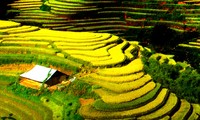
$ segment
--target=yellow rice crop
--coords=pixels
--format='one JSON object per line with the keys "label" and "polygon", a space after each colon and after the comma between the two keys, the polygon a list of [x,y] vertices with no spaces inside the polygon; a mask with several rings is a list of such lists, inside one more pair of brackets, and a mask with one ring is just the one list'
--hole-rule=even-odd
{"label": "yellow rice crop", "polygon": [[122,49],[129,43],[124,41],[123,43],[116,45],[118,46],[113,47],[107,51],[111,54],[109,55],[113,58],[111,60],[107,60],[103,61],[92,62],[92,65],[95,66],[100,66],[113,65],[118,64],[124,62],[124,61],[126,58],[122,51]]}
{"label": "yellow rice crop", "polygon": [[[11,34],[9,37],[5,37],[1,40],[6,41],[31,41],[31,39],[22,37],[13,37]],[[36,41],[35,39],[34,41]],[[43,40],[42,42],[44,42]]]}
{"label": "yellow rice crop", "polygon": [[126,60],[126,56],[123,54],[118,54],[117,56],[117,53],[113,59],[113,57],[112,55],[112,59],[107,60],[103,61],[96,61],[92,62],[92,65],[95,66],[103,66],[114,65],[122,63]]}
{"label": "yellow rice crop", "polygon": [[144,75],[144,72],[138,72],[138,73],[122,76],[104,76],[96,74],[97,73],[90,74],[90,78],[91,77],[95,79],[99,80],[103,82],[105,81],[110,82],[119,83],[130,82],[136,80],[140,78]]}
{"label": "yellow rice crop", "polygon": [[20,23],[9,21],[0,20],[0,29],[10,28],[13,27],[17,27],[21,25],[21,23]]}
{"label": "yellow rice crop", "polygon": [[82,6],[82,4],[80,4],[77,0],[76,4],[74,1],[74,3],[68,2],[61,2],[53,0],[49,0],[49,3],[61,5],[65,6],[69,6],[67,5],[77,7],[78,6]]}
{"label": "yellow rice crop", "polygon": [[193,110],[193,111],[189,118],[187,119],[190,120],[198,120],[199,116],[198,114],[200,114],[200,105],[198,104],[192,104]]}
{"label": "yellow rice crop", "polygon": [[0,29],[0,32],[5,32],[11,34],[9,33],[13,33],[24,32],[22,31],[26,32],[30,31],[39,30],[39,28],[35,26],[27,26],[23,25],[25,26],[21,26],[10,28]]}
{"label": "yellow rice crop", "polygon": [[95,110],[92,106],[93,105],[89,105],[81,106],[79,112],[84,118],[89,119],[104,119],[125,118],[133,118],[137,116],[141,116],[148,113],[153,111],[160,107],[165,101],[165,100],[168,95],[168,90],[166,89],[162,89],[161,91],[155,99],[147,104],[142,106],[138,108],[133,109],[125,111],[110,112],[100,111]]}
{"label": "yellow rice crop", "polygon": [[30,26],[32,27],[25,29],[21,29],[10,31],[8,31],[9,34],[13,34],[22,33],[35,31],[40,29],[39,28],[34,26]]}
{"label": "yellow rice crop", "polygon": [[146,94],[155,88],[156,84],[154,82],[150,82],[148,83],[144,86],[139,89],[129,92],[125,93],[117,94],[113,94],[105,90],[101,89],[98,89],[94,91],[101,97],[101,99],[106,103],[117,104],[117,103],[121,104],[119,103],[131,101],[140,97]]}
{"label": "yellow rice crop", "polygon": [[149,58],[152,59],[150,58],[154,59],[158,58],[160,55],[161,59],[160,57],[159,62],[161,64],[165,62],[166,59],[169,60],[168,64],[172,65],[176,65],[176,61],[173,59],[174,55],[169,55],[158,53],[154,54]]}
{"label": "yellow rice crop", "polygon": [[9,32],[17,30],[28,29],[32,26],[24,26],[26,25],[22,26],[12,28],[8,28],[0,30],[0,32]]}
{"label": "yellow rice crop", "polygon": [[102,41],[90,41],[80,40],[82,39],[78,40],[74,41],[75,40],[71,40],[65,39],[68,41],[64,42],[65,41],[59,42],[55,42],[55,45],[60,46],[58,45],[65,46],[63,45],[71,46],[69,45],[75,46],[79,45],[80,46],[90,46],[100,44],[107,44],[117,42],[118,39],[119,41],[119,37],[115,36],[110,37],[112,38],[106,39],[104,40],[103,38]]}
{"label": "yellow rice crop", "polygon": [[109,45],[108,45],[104,47],[94,50],[83,50],[85,51],[79,50],[69,50],[66,52],[72,55],[84,55],[97,57],[110,56],[109,52],[108,54],[108,49],[114,46],[116,44],[111,44]]}
{"label": "yellow rice crop", "polygon": [[[153,119],[157,119],[163,116],[167,115],[171,112],[177,107],[178,99],[175,94],[171,93],[169,96],[169,97],[164,105],[165,106],[163,106],[159,109],[154,112],[147,115],[142,115],[144,116],[137,118],[143,120]],[[178,119],[173,119],[176,120],[180,120]]]}
{"label": "yellow rice crop", "polygon": [[141,87],[147,83],[147,82],[151,81],[151,76],[147,74],[148,75],[145,75],[139,79],[135,81],[128,82],[119,84],[116,83],[104,82],[96,80],[87,80],[90,82],[94,84],[96,84],[114,92],[120,93],[127,92],[132,90],[137,89]]}
{"label": "yellow rice crop", "polygon": [[48,46],[49,42],[45,42],[31,41],[4,41],[1,43],[6,44],[4,43],[9,44],[13,44],[26,45],[39,45],[40,47],[43,46]]}
{"label": "yellow rice crop", "polygon": [[134,57],[132,53],[132,51],[136,50],[135,49],[135,46],[131,45],[130,44],[129,49],[128,47],[125,51],[125,55],[130,59],[133,59]]}
{"label": "yellow rice crop", "polygon": [[113,76],[111,75],[115,76],[124,75],[130,74],[141,71],[143,68],[143,64],[141,58],[138,58],[132,61],[127,65],[122,67],[109,68],[103,69],[99,69],[98,74],[105,75],[109,75]]}
{"label": "yellow rice crop", "polygon": [[195,46],[187,44],[179,44],[178,46],[184,47],[195,48],[200,49],[200,46]]}
{"label": "yellow rice crop", "polygon": [[170,120],[171,117],[167,115],[168,116],[163,116],[165,117],[158,119],[161,120]]}
{"label": "yellow rice crop", "polygon": [[139,41],[130,41],[128,42],[132,45],[139,45]]}
{"label": "yellow rice crop", "polygon": [[193,45],[200,46],[200,43],[198,42],[189,42],[190,45]]}
{"label": "yellow rice crop", "polygon": [[[58,39],[62,39],[62,40],[67,41],[67,39],[76,41],[77,40],[84,40],[88,41],[86,40],[92,41],[97,39],[98,40],[102,40],[110,38],[111,35],[109,34],[92,33],[86,32],[72,32],[66,31],[68,32],[64,31],[56,31],[45,29],[40,29],[40,30],[28,33],[22,33],[18,36],[29,37],[49,37],[49,38],[53,37]],[[64,37],[66,39],[63,39]],[[102,36],[100,37],[97,36]]]}
{"label": "yellow rice crop", "polygon": [[179,110],[170,118],[173,120],[181,120],[186,119],[186,115],[187,115],[191,108],[190,102],[189,104],[185,99],[184,101],[182,98],[181,103]]}
{"label": "yellow rice crop", "polygon": [[101,57],[96,57],[81,55],[70,55],[73,57],[84,60],[85,61],[92,62],[94,62],[99,61],[97,62],[101,61],[104,61],[112,59],[113,58],[109,56]]}
{"label": "yellow rice crop", "polygon": [[107,44],[99,44],[97,45],[84,47],[76,46],[55,46],[58,48],[64,50],[64,52],[68,53],[66,52],[69,50],[93,50],[98,49],[105,46]]}

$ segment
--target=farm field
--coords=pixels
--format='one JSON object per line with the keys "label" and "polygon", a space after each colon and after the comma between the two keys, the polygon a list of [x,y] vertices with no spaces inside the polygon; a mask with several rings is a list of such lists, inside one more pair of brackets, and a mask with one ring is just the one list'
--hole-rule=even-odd
{"label": "farm field", "polygon": [[[200,107],[200,103],[192,103],[179,97],[169,89],[164,87],[161,83],[155,82],[155,78],[145,71],[146,66],[143,61],[143,52],[151,50],[136,43],[130,42],[115,35],[107,33],[75,32],[65,31],[56,31],[37,27],[37,29],[27,30],[19,23],[1,20],[0,23],[0,64],[0,95],[2,99],[0,101],[0,115],[1,119],[11,118],[16,119],[58,120],[67,119],[77,120],[78,119],[140,119],[144,120],[149,119],[199,119]],[[51,92],[46,89],[35,90],[19,85],[20,74],[31,69],[36,63],[45,66],[55,68],[64,73],[76,78],[76,80],[64,87],[60,84],[56,86],[57,91]],[[165,59],[169,59],[167,64],[175,66],[177,63],[172,56],[163,54],[154,54],[148,59],[154,59],[158,60],[159,64],[165,64]],[[199,39],[198,41],[190,44],[198,47]],[[15,32],[10,32],[10,30],[15,30]]]}
{"label": "farm field", "polygon": [[52,0],[28,0],[30,1],[22,0],[18,0],[8,4],[9,7],[8,14],[15,15],[12,17],[8,17],[8,19],[25,24],[34,25],[55,30],[85,31],[94,32],[99,32],[103,33],[106,32],[115,34],[120,36],[129,40],[137,38],[137,35],[130,35],[134,33],[138,34],[140,31],[152,29],[154,25],[159,24],[163,24],[167,25],[174,30],[181,33],[185,31],[190,31],[195,29],[199,27],[199,17],[198,19],[200,9],[198,1],[189,0],[177,1],[168,1],[170,0],[162,1],[158,0],[148,1],[145,2],[140,0],[125,0],[119,1],[113,0],[105,1],[95,0],[97,1],[86,0],[82,0],[78,1],[74,0],[70,1]]}
{"label": "farm field", "polygon": [[[5,120],[9,119],[18,120],[110,120],[200,120],[200,66],[200,5],[200,1],[195,0],[95,0],[5,0],[0,5],[0,119]],[[58,70],[49,80],[50,70],[43,81],[36,81],[28,78],[20,77],[20,75],[32,69],[36,64]],[[43,71],[38,71],[35,75],[40,75]]]}

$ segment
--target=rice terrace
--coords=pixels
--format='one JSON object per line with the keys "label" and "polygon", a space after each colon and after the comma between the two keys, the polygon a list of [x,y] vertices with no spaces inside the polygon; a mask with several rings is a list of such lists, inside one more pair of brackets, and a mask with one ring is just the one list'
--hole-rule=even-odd
{"label": "rice terrace", "polygon": [[4,120],[109,120],[200,120],[200,0],[1,0],[0,5],[0,119]]}

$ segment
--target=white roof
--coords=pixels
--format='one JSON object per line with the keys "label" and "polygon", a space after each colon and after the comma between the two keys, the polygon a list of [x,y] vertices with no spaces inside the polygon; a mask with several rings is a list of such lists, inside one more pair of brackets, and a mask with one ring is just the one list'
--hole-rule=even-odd
{"label": "white roof", "polygon": [[[19,76],[26,78],[40,82],[43,82],[46,78],[48,81],[57,70],[53,69],[38,65],[37,65],[29,71],[22,74]],[[50,74],[48,78],[47,79],[48,73]]]}

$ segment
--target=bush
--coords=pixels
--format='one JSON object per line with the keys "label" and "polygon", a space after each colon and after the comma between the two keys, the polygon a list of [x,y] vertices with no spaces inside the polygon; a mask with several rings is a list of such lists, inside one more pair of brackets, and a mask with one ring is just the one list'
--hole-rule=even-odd
{"label": "bush", "polygon": [[161,64],[157,60],[153,59],[149,59],[149,56],[152,54],[144,50],[143,55],[144,69],[146,73],[150,74],[154,81],[157,82],[161,83],[163,87],[165,87],[169,89],[173,92],[180,98],[186,99],[187,101],[195,103],[200,103],[200,99],[198,95],[200,94],[200,87],[199,89],[200,83],[200,76],[198,72],[192,67],[185,65],[187,63],[183,63],[179,62],[175,65],[169,65],[169,64],[165,62]]}
{"label": "bush", "polygon": [[83,81],[85,80],[80,79],[82,80],[77,79],[79,80],[76,80],[69,85],[64,91],[65,91],[70,94],[83,98],[98,98],[98,97],[92,90],[92,86],[89,84],[85,82]]}
{"label": "bush", "polygon": [[18,84],[14,84],[12,85],[7,87],[7,91],[8,90],[12,92],[16,95],[26,99],[31,100],[35,102],[39,102],[40,100],[39,96],[37,96],[35,95],[39,92],[38,91],[33,89],[27,88]]}
{"label": "bush", "polygon": [[78,97],[68,93],[67,94],[63,92],[59,91],[54,91],[52,94],[45,96],[41,99],[44,103],[45,101],[47,105],[51,110],[52,108],[52,110],[56,116],[57,118],[58,113],[61,113],[62,115],[62,119],[65,120],[82,120],[83,118],[78,114],[78,110],[80,106],[79,98]]}

